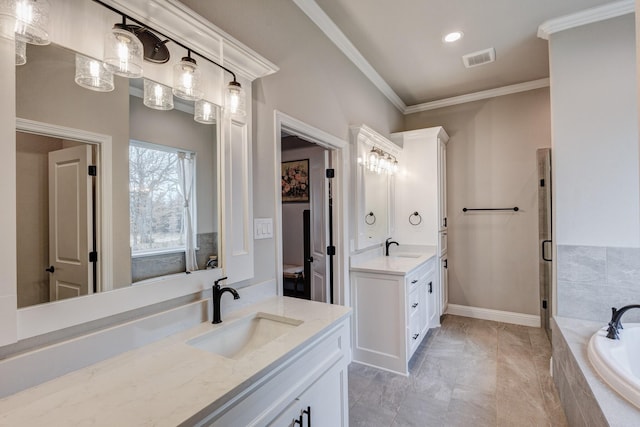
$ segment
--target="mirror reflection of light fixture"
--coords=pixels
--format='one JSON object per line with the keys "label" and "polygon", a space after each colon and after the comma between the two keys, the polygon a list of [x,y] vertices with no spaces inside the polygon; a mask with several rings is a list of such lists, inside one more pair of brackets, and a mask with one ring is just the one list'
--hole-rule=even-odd
{"label": "mirror reflection of light fixture", "polygon": [[75,67],[75,82],[80,86],[92,90],[100,92],[108,92],[114,90],[114,79],[113,74],[104,67],[101,61],[100,61],[76,53]]}
{"label": "mirror reflection of light fixture", "polygon": [[42,45],[46,45],[50,43],[49,36],[49,18],[50,4],[48,0],[17,0],[15,3],[15,37],[30,44]]}
{"label": "mirror reflection of light fixture", "polygon": [[15,64],[16,66],[23,65],[26,63],[26,42],[16,39],[15,42]]}
{"label": "mirror reflection of light fixture", "polygon": [[367,170],[379,174],[385,173],[391,175],[392,175],[398,172],[399,166],[396,157],[377,147],[372,147],[365,161],[359,161]]}
{"label": "mirror reflection of light fixture", "polygon": [[143,101],[144,105],[150,108],[158,110],[170,110],[174,108],[172,89],[169,87],[161,84],[144,78]]}
{"label": "mirror reflection of light fixture", "polygon": [[215,124],[215,106],[211,103],[207,101],[203,100],[199,100],[195,102],[195,106],[194,121],[205,124]]}
{"label": "mirror reflection of light fixture", "polygon": [[188,56],[183,58],[179,63],[174,66],[173,75],[173,94],[179,98],[191,101],[196,101],[203,98],[204,93],[201,88],[201,72],[198,68],[196,61],[191,58],[191,51],[188,49]]}
{"label": "mirror reflection of light fixture", "polygon": [[129,78],[137,78],[142,77],[143,71],[142,65],[144,48],[142,43],[135,33],[131,32],[126,25],[126,19],[124,16],[122,24],[115,24],[112,30],[105,35],[104,46],[104,67],[114,74]]}
{"label": "mirror reflection of light fixture", "polygon": [[234,80],[230,82],[227,87],[226,94],[226,100],[225,105],[229,112],[231,115],[246,116],[245,99],[245,95],[244,90],[240,84],[236,80],[234,74]]}

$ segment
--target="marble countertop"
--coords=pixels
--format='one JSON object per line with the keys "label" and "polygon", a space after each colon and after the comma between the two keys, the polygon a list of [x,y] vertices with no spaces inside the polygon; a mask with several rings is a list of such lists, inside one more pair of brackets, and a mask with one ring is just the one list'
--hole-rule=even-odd
{"label": "marble countertop", "polygon": [[[351,271],[399,275],[405,275],[411,272],[436,255],[436,250],[429,250],[421,253],[397,253],[390,256],[379,256],[361,261],[353,262],[350,267]],[[410,257],[397,255],[411,255]],[[415,255],[420,255],[417,257],[412,257]]]}
{"label": "marble countertop", "polygon": [[[15,426],[72,425],[112,426],[116,425],[157,426],[162,425],[175,426],[202,410],[212,412],[269,371],[273,367],[315,336],[350,314],[350,308],[285,297],[274,297],[223,316],[224,323],[215,326],[207,322],[159,341],[114,357],[4,398],[0,400],[0,425]],[[262,312],[302,320],[302,324],[237,361],[191,347],[185,341],[244,317],[254,312]]]}

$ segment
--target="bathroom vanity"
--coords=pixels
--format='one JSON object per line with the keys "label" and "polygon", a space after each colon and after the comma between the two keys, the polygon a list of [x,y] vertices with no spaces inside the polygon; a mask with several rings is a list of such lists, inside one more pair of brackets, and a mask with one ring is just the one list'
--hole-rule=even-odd
{"label": "bathroom vanity", "polygon": [[288,425],[303,417],[305,425],[330,426],[348,426],[347,367],[350,361],[350,312],[349,308],[283,297],[274,297],[227,314],[223,313],[223,323],[214,326],[208,321],[166,338],[108,359],[0,400],[0,425],[210,425],[217,426]]}
{"label": "bathroom vanity", "polygon": [[364,260],[353,262],[351,266],[351,296],[354,308],[353,355],[354,361],[374,366],[404,375],[409,375],[408,363],[410,359],[426,335],[429,328],[439,326],[439,316],[437,301],[436,250],[419,253],[401,253],[391,256],[379,256]]}

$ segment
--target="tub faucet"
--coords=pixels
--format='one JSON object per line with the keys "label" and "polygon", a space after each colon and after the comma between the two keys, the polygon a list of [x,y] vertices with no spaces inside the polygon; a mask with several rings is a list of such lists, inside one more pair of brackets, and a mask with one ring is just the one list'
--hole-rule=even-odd
{"label": "tub faucet", "polygon": [[227,287],[221,288],[219,282],[227,279],[227,277],[223,277],[215,281],[212,289],[213,309],[213,319],[212,324],[217,324],[222,322],[221,317],[221,311],[220,302],[222,294],[226,292],[229,292],[233,294],[235,300],[239,299],[240,297],[237,291],[231,287]]}
{"label": "tub faucet", "polygon": [[390,245],[394,244],[398,246],[399,246],[399,243],[395,241],[391,241],[391,238],[387,238],[385,242],[385,256],[389,257],[389,249]]}
{"label": "tub faucet", "polygon": [[607,334],[607,338],[616,340],[620,339],[619,336],[619,330],[624,328],[620,322],[621,318],[624,313],[630,309],[636,308],[640,308],[640,305],[629,305],[623,307],[619,309],[612,307],[612,316],[611,320],[608,325]]}

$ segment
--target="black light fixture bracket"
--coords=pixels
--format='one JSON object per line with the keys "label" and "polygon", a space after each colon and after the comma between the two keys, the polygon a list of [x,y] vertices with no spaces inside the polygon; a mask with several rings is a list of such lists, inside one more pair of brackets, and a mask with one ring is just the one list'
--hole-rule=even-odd
{"label": "black light fixture bracket", "polygon": [[[100,0],[92,0],[122,17],[122,24],[115,24],[120,28],[124,29],[133,33],[140,39],[144,47],[144,59],[154,63],[166,63],[169,59],[170,55],[165,43],[172,42],[188,51],[189,59],[192,53],[226,71],[233,77],[233,83],[237,83],[236,74],[226,67],[188,47],[182,43],[168,36],[137,19],[132,17],[112,6]],[[137,25],[126,24],[126,19],[136,23]],[[160,36],[166,40],[161,40],[157,35]]]}

